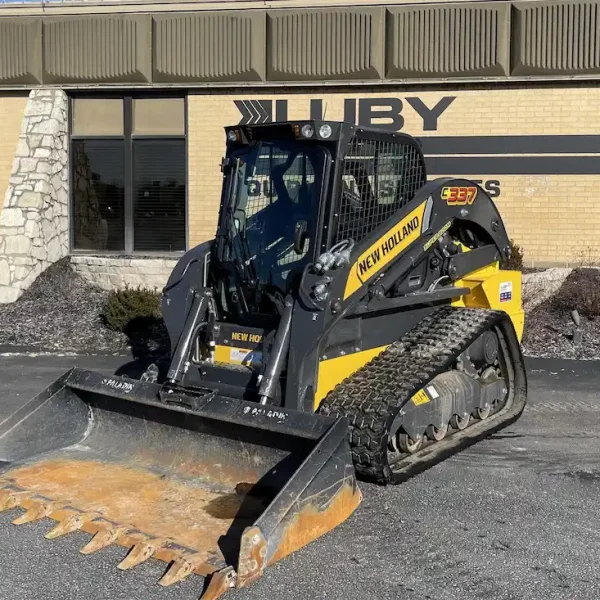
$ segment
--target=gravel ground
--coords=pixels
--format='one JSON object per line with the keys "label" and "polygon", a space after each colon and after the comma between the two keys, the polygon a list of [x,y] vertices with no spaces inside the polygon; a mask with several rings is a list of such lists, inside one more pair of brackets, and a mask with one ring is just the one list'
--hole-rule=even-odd
{"label": "gravel ground", "polygon": [[[600,453],[600,405],[597,392],[600,381],[600,370],[589,362],[530,360],[529,365],[529,403],[523,416],[513,425],[401,485],[382,488],[361,482],[365,500],[352,517],[328,534],[266,570],[264,576],[249,588],[229,592],[222,600],[290,600],[375,599],[388,600],[591,600],[599,597],[600,515],[597,506],[600,483],[598,460]],[[11,525],[19,510],[0,513],[0,597],[4,600],[197,600],[203,583],[197,576],[165,589],[155,583],[164,571],[164,564],[152,559],[128,572],[116,568],[126,551],[114,545],[88,557],[78,551],[91,537],[78,532],[50,542],[43,537],[54,524],[48,520],[21,526]],[[68,359],[16,357],[0,360],[2,401],[10,400],[10,410],[0,403],[0,419],[73,364],[112,373],[114,357]]]}
{"label": "gravel ground", "polygon": [[531,314],[526,316],[526,328],[523,343],[523,351],[527,356],[536,357],[596,360],[600,359],[600,320],[581,319],[582,344],[578,345],[573,344],[573,322],[568,312],[555,307],[551,299],[533,310]]}

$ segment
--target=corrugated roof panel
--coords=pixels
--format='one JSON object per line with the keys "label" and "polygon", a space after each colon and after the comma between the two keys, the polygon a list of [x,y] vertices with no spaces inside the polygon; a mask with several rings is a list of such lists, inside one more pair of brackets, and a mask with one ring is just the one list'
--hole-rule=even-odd
{"label": "corrugated roof panel", "polygon": [[51,18],[44,21],[44,81],[48,83],[71,82],[145,82],[150,80],[151,68],[151,17],[147,15],[124,16],[119,15],[61,18]]}
{"label": "corrugated roof panel", "polygon": [[477,5],[463,3],[454,5],[418,6],[407,6],[387,9],[387,77],[394,79],[435,77],[500,76],[508,74],[509,54],[509,33],[510,3],[488,3]]}
{"label": "corrugated roof panel", "polygon": [[41,19],[1,19],[0,24],[0,84],[33,84],[41,82]]}
{"label": "corrugated roof panel", "polygon": [[265,67],[266,12],[262,11],[243,12],[212,12],[158,16],[154,16],[154,81],[159,82],[212,81],[259,81],[264,79]]}
{"label": "corrugated roof panel", "polygon": [[273,81],[282,80],[325,80],[378,79],[383,77],[384,61],[383,51],[384,43],[384,8],[345,9],[269,11],[268,16],[268,50],[267,55],[268,79]]}
{"label": "corrugated roof panel", "polygon": [[563,2],[554,1],[552,2],[532,2],[515,4],[513,10],[513,75],[529,75],[552,74],[560,75],[594,73],[600,73],[600,4],[595,1]]}

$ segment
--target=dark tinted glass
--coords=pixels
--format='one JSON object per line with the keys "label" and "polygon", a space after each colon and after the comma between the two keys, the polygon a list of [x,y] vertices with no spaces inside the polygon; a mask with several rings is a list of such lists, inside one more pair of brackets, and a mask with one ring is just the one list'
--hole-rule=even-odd
{"label": "dark tinted glass", "polygon": [[[237,196],[232,199],[236,226],[241,233],[241,247],[246,249],[246,256],[241,257],[245,262],[251,258],[259,283],[268,282],[285,290],[287,276],[292,268],[306,262],[318,214],[325,151],[321,147],[313,145],[299,146],[297,142],[290,144],[283,142],[262,142],[242,150],[233,156],[240,159],[239,168],[232,175],[238,177]],[[300,254],[294,247],[296,226],[302,222],[306,224],[306,233]]]}
{"label": "dark tinted glass", "polygon": [[133,143],[133,185],[134,207],[134,251],[185,251],[185,208],[186,186],[185,139],[154,139],[136,139]]}
{"label": "dark tinted glass", "polygon": [[124,140],[95,140],[73,140],[71,159],[73,194],[73,211],[74,225],[73,238],[74,248],[78,250],[107,250],[124,251]]}

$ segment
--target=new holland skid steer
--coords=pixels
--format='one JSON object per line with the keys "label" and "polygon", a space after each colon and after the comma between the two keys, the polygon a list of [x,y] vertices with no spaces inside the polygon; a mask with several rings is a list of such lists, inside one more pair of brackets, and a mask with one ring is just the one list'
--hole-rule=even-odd
{"label": "new holland skid steer", "polygon": [[188,251],[177,264],[163,292],[163,315],[171,340],[170,364],[164,370],[152,364],[138,381],[74,368],[0,425],[0,509],[25,508],[15,524],[48,518],[56,522],[46,537],[53,538],[79,530],[94,535],[81,550],[87,554],[117,543],[129,550],[118,567],[126,570],[153,556],[169,564],[160,583],[166,586],[194,573],[209,577],[205,597],[213,600],[230,587],[244,586],[258,578],[266,567],[342,523],[362,500],[355,476],[381,484],[397,483],[519,418],[526,402],[526,378],[519,344],[523,328],[520,273],[498,268],[510,254],[509,238],[496,207],[484,190],[468,180],[448,178],[427,181],[423,155],[417,142],[408,136],[336,122],[302,121],[226,128],[227,152],[222,164],[223,188],[216,238]]}

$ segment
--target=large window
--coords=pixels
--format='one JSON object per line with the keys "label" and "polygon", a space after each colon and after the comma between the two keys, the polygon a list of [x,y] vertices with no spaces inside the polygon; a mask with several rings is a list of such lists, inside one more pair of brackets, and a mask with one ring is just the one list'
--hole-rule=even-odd
{"label": "large window", "polygon": [[134,253],[178,252],[186,249],[186,176],[185,99],[169,97],[141,98],[127,96],[119,98],[76,97],[72,101],[71,167],[73,215],[72,245],[74,250]]}

